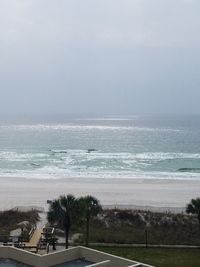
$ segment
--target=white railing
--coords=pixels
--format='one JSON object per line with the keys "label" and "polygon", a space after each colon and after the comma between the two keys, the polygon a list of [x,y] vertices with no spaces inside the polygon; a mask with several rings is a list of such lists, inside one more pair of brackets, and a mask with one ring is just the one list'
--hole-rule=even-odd
{"label": "white railing", "polygon": [[110,262],[110,260],[105,260],[107,261],[103,261],[98,263],[96,263],[86,266],[89,267],[97,267],[95,266],[102,267],[108,267]]}

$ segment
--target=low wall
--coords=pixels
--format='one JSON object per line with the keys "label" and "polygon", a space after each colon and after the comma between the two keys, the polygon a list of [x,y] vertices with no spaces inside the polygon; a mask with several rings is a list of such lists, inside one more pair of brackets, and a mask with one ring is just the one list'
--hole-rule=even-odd
{"label": "low wall", "polygon": [[0,258],[9,258],[16,261],[21,262],[25,264],[30,265],[37,267],[39,267],[41,266],[40,261],[42,257],[39,255],[34,254],[23,250],[12,247],[6,247],[2,246],[1,248],[0,246]]}
{"label": "low wall", "polygon": [[43,256],[36,254],[23,250],[12,247],[1,246],[0,249],[0,258],[9,258],[16,261],[29,265],[36,267],[47,267],[59,264],[77,259],[81,257],[80,250],[78,247],[53,253],[51,254],[43,255]]}
{"label": "low wall", "polygon": [[43,256],[36,254],[20,249],[12,247],[0,246],[0,258],[9,258],[14,260],[20,262],[36,267],[48,267],[82,258],[84,258],[89,261],[96,263],[91,264],[87,267],[153,267],[146,264],[140,263],[109,254],[92,249],[79,246],[65,250],[53,253],[44,255]]}

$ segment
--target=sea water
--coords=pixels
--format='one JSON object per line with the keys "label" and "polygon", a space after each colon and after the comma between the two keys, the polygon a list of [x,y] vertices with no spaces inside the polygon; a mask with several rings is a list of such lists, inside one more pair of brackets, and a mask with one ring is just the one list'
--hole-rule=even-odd
{"label": "sea water", "polygon": [[160,179],[200,179],[200,117],[196,116],[164,116],[160,117],[156,116],[107,116],[95,118],[90,116],[84,117],[72,117],[58,116],[53,118],[29,120],[11,123],[1,119],[0,128],[0,177],[10,177],[44,179],[48,178],[53,179],[74,177],[107,178],[128,178],[132,179],[136,178],[147,179],[151,178]]}

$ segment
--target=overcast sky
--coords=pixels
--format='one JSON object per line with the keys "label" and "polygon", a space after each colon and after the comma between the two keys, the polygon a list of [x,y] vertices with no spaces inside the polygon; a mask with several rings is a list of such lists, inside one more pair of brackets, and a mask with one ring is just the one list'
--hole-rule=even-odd
{"label": "overcast sky", "polygon": [[200,113],[200,0],[195,0],[0,0],[0,113],[110,113],[114,114],[173,113]]}

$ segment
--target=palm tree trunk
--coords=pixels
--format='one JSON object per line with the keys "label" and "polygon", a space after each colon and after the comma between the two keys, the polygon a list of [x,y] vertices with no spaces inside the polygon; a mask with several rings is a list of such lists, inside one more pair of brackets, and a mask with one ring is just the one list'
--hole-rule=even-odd
{"label": "palm tree trunk", "polygon": [[91,210],[87,209],[86,218],[86,247],[88,247],[89,243],[89,230],[90,216],[90,211]]}
{"label": "palm tree trunk", "polygon": [[69,232],[71,225],[71,221],[70,217],[66,212],[64,222],[65,236],[65,241],[66,247],[65,245],[66,249],[68,249],[68,242],[69,236]]}
{"label": "palm tree trunk", "polygon": [[197,216],[199,224],[200,226],[200,213],[198,213]]}
{"label": "palm tree trunk", "polygon": [[86,245],[88,248],[89,242],[89,216],[87,216],[86,221]]}
{"label": "palm tree trunk", "polygon": [[65,232],[65,248],[68,249],[68,245],[69,233],[69,229],[70,228],[66,227]]}

